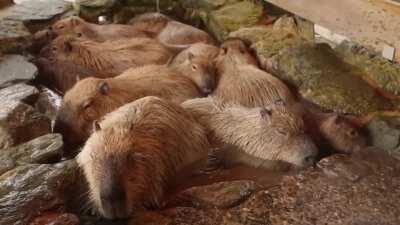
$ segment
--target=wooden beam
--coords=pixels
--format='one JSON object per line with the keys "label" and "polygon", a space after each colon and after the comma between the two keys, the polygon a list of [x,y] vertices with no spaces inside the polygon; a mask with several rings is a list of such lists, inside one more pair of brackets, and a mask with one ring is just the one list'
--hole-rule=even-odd
{"label": "wooden beam", "polygon": [[334,32],[349,38],[365,46],[369,46],[373,48],[377,51],[382,52],[385,45],[393,46],[396,50],[396,61],[400,63],[400,6],[393,1],[385,0],[264,0],[277,6],[311,21],[316,24],[320,25]]}

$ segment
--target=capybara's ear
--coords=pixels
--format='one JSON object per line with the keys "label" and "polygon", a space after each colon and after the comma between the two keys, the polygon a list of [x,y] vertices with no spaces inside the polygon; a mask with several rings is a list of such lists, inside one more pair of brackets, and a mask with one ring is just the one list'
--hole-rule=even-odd
{"label": "capybara's ear", "polygon": [[227,47],[223,46],[222,48],[221,46],[220,53],[222,55],[226,55],[228,50]]}
{"label": "capybara's ear", "polygon": [[267,108],[263,108],[260,110],[260,114],[263,119],[268,119],[272,114],[272,110]]}
{"label": "capybara's ear", "polygon": [[98,121],[96,119],[93,123],[93,132],[96,132],[101,130],[101,127]]}
{"label": "capybara's ear", "polygon": [[70,21],[72,26],[77,26],[81,21],[79,20],[82,20],[78,17],[74,16],[75,17],[71,17]]}
{"label": "capybara's ear", "polygon": [[109,86],[107,82],[104,81],[100,83],[98,87],[99,94],[100,93],[104,95],[107,95],[109,91]]}

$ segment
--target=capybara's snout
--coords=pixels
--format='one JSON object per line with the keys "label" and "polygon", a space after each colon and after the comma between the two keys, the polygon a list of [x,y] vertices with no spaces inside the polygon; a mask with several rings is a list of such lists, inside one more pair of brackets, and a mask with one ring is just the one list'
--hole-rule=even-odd
{"label": "capybara's snout", "polygon": [[127,207],[126,202],[126,196],[124,191],[121,185],[115,184],[108,182],[110,184],[105,184],[101,187],[100,194],[100,199],[102,212],[105,217],[109,219],[123,219],[128,217]]}

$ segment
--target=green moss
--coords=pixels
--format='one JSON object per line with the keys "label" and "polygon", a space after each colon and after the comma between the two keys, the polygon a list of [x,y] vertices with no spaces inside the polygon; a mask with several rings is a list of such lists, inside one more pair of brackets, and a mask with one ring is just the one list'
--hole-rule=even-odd
{"label": "green moss", "polygon": [[336,48],[336,50],[340,56],[344,58],[345,61],[353,65],[356,65],[361,68],[363,72],[360,75],[369,80],[373,82],[379,88],[396,96],[400,96],[400,65],[392,63],[385,59],[380,56],[376,55],[370,51],[355,44],[348,42],[346,42]]}
{"label": "green moss", "polygon": [[207,15],[205,22],[209,28],[219,40],[225,39],[230,32],[238,30],[239,28],[251,26],[256,24],[260,19],[262,15],[263,9],[262,5],[251,2],[246,0],[232,4],[227,4],[221,8],[217,10],[213,11]]}

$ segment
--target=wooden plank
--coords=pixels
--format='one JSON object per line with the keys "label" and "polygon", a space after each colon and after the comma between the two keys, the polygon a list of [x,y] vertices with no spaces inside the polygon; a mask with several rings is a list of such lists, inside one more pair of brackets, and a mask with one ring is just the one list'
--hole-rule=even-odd
{"label": "wooden plank", "polygon": [[347,37],[350,39],[358,42],[365,46],[369,46],[373,48],[377,51],[382,52],[384,46],[387,45],[394,47],[396,50],[396,61],[400,63],[400,6],[391,3],[386,0],[264,0],[277,6],[300,16],[324,27],[329,29],[334,32]]}

